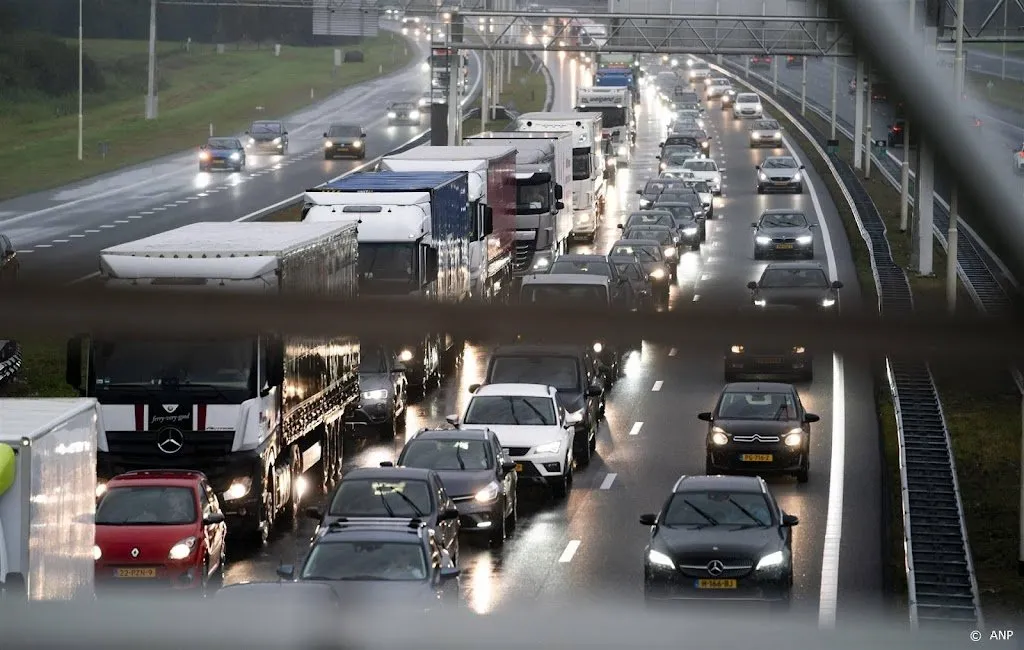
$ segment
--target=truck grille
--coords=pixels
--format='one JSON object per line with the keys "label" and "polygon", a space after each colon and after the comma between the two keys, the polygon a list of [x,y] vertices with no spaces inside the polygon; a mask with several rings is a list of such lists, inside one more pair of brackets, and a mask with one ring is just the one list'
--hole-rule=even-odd
{"label": "truck grille", "polygon": [[213,480],[216,473],[215,468],[223,464],[222,460],[230,454],[234,438],[234,431],[186,431],[181,433],[184,439],[182,448],[177,453],[169,454],[162,452],[157,445],[161,438],[161,431],[123,431],[106,433],[111,464],[116,466],[119,472],[155,468],[178,469],[193,469],[204,471]]}
{"label": "truck grille", "polygon": [[513,262],[513,270],[516,275],[525,275],[529,270],[530,264],[536,249],[536,244],[535,240],[517,240],[515,243],[515,254]]}

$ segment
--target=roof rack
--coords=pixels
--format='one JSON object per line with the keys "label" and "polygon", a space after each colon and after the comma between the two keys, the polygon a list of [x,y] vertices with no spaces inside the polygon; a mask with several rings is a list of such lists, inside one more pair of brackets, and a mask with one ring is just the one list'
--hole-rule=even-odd
{"label": "roof rack", "polygon": [[419,518],[402,518],[380,517],[367,517],[363,518],[340,518],[330,523],[328,529],[355,527],[360,526],[376,527],[387,526],[403,527],[415,530],[425,526],[426,522]]}

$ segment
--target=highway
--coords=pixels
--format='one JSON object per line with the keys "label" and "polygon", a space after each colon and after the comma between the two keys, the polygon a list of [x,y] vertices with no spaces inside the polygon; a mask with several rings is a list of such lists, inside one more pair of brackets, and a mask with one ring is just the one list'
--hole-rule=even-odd
{"label": "highway", "polygon": [[[97,272],[100,249],[200,221],[228,221],[272,205],[357,167],[363,162],[347,159],[323,160],[322,135],[328,124],[361,119],[366,132],[367,160],[382,155],[422,133],[424,127],[388,127],[385,106],[392,101],[415,100],[428,89],[429,79],[419,68],[427,53],[422,42],[416,41],[423,55],[414,57],[413,63],[400,71],[348,89],[283,119],[290,134],[289,152],[283,156],[250,156],[244,172],[199,172],[196,153],[199,141],[188,151],[50,191],[24,196],[0,203],[0,231],[9,236],[22,257],[22,271],[27,274],[44,273],[61,281],[72,281]],[[478,58],[470,56],[470,79],[474,92],[480,80]]]}
{"label": "highway", "polygon": [[[710,409],[723,384],[721,353],[697,349],[682,340],[675,346],[647,345],[627,363],[626,376],[611,391],[594,461],[578,474],[568,501],[555,505],[542,497],[520,505],[519,529],[501,551],[462,546],[462,590],[466,606],[481,613],[520,601],[563,603],[610,598],[642,603],[642,554],[649,530],[638,523],[639,514],[657,511],[680,474],[704,472],[706,426],[695,418],[698,412]],[[875,401],[868,366],[857,359],[839,359],[824,350],[815,356],[815,380],[799,388],[807,408],[823,418],[812,429],[811,482],[799,486],[791,478],[768,481],[786,511],[801,517],[794,539],[795,573],[793,616],[816,621],[838,615],[840,623],[856,621],[863,610],[881,613],[883,542],[882,472]],[[670,310],[691,310],[696,303],[712,302],[739,308],[750,298],[745,283],[758,277],[765,263],[753,261],[751,223],[766,207],[801,207],[819,225],[815,250],[834,278],[844,281],[843,303],[856,306],[860,298],[849,247],[833,202],[806,155],[797,153],[807,167],[806,195],[757,196],[754,166],[773,152],[749,150],[745,125],[708,103],[708,130],[713,137],[712,154],[724,169],[725,185],[701,252],[686,253],[670,300]],[[616,236],[616,216],[636,207],[636,190],[655,172],[657,147],[666,126],[662,115],[648,109],[654,100],[650,94],[638,120],[639,138],[633,168],[621,170],[609,199],[610,211],[594,246],[576,246],[577,251],[606,252]],[[461,366],[435,391],[408,412],[407,431],[444,424],[444,415],[461,411],[468,397],[468,385],[481,381],[489,352],[484,346],[467,344]],[[227,582],[273,579],[276,565],[301,560],[315,523],[303,520],[297,530],[279,536],[253,557],[237,557],[228,570]],[[571,61],[547,56],[556,86],[556,109],[570,106],[572,80],[580,76]],[[368,444],[347,457],[347,466],[372,466],[397,457],[403,438],[392,444]]]}

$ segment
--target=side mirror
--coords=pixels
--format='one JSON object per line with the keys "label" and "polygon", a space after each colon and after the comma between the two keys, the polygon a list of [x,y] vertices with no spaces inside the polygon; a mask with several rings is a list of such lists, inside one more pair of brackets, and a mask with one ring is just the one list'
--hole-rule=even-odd
{"label": "side mirror", "polygon": [[588,387],[585,393],[586,397],[599,397],[603,394],[603,390],[601,386],[595,384]]}
{"label": "side mirror", "polygon": [[820,421],[820,416],[816,414],[810,413],[805,413],[804,420],[807,423],[815,423]]}
{"label": "side mirror", "polygon": [[323,520],[323,511],[316,507],[307,507],[304,512],[307,518],[317,520]]}
{"label": "side mirror", "polygon": [[472,394],[476,392],[481,386],[481,384],[478,384],[474,383],[476,384],[471,384],[468,388],[469,392]]}
{"label": "side mirror", "polygon": [[584,415],[580,414],[571,413],[566,415],[565,420],[566,426],[574,426],[577,424],[581,423]]}
{"label": "side mirror", "polygon": [[712,412],[700,412],[697,416],[698,420],[709,422],[712,420]]}
{"label": "side mirror", "polygon": [[836,281],[832,282],[831,287],[834,289],[840,289],[843,287],[843,283],[840,281]]}
{"label": "side mirror", "polygon": [[561,200],[557,200],[555,204],[555,209],[560,211],[561,210],[565,209],[565,205]]}
{"label": "side mirror", "polygon": [[800,165],[799,168],[801,170],[805,170],[805,166],[804,165]]}
{"label": "side mirror", "polygon": [[439,254],[437,248],[430,247],[426,247],[425,252],[424,276],[428,282],[437,277],[439,270]]}
{"label": "side mirror", "polygon": [[790,527],[795,526],[799,524],[799,518],[796,516],[788,514],[784,514],[782,518],[782,526],[786,527]]}
{"label": "side mirror", "polygon": [[360,137],[364,139],[368,136],[367,135],[366,133],[361,133]]}
{"label": "side mirror", "polygon": [[213,525],[223,523],[225,520],[225,515],[222,513],[212,513],[203,518],[203,525]]}
{"label": "side mirror", "polygon": [[751,281],[746,284],[748,289],[752,290],[752,291],[757,289],[758,285],[756,281]]}
{"label": "side mirror", "polygon": [[664,147],[665,142],[659,142],[658,146],[660,147]]}
{"label": "side mirror", "polygon": [[560,201],[563,197],[563,189],[560,184],[556,184],[554,190],[555,198]]}
{"label": "side mirror", "polygon": [[246,135],[250,135],[250,130],[249,132],[248,130],[243,133]]}
{"label": "side mirror", "polygon": [[637,189],[635,193],[638,195],[642,196],[643,194],[643,190],[641,189]]}
{"label": "side mirror", "polygon": [[65,380],[68,385],[81,392],[82,388],[82,358],[83,338],[77,336],[70,339],[66,345],[66,373]]}
{"label": "side mirror", "polygon": [[618,224],[617,227],[619,229],[623,229],[625,228],[624,224]]}
{"label": "side mirror", "polygon": [[394,462],[390,461],[381,461],[379,464],[380,467],[393,467],[395,466]]}
{"label": "side mirror", "polygon": [[450,580],[459,577],[460,573],[460,569],[456,567],[446,567],[440,569],[439,576],[441,580]]}
{"label": "side mirror", "polygon": [[817,228],[818,224],[811,223],[813,224],[808,224],[808,227],[812,229]]}
{"label": "side mirror", "polygon": [[328,133],[326,132],[324,132],[323,135],[324,138],[327,138],[328,137]]}
{"label": "side mirror", "polygon": [[758,223],[755,221],[756,222],[751,222],[751,226],[754,228],[756,228],[758,227]]}
{"label": "side mirror", "polygon": [[756,165],[755,167],[755,171],[760,171],[761,168],[760,165]]}
{"label": "side mirror", "polygon": [[639,521],[642,525],[649,526],[653,526],[657,524],[657,515],[652,513],[642,514],[639,519]]}
{"label": "side mirror", "polygon": [[460,419],[458,415],[451,414],[453,415],[446,415],[445,419],[447,423],[453,426],[458,426]]}
{"label": "side mirror", "polygon": [[507,473],[515,470],[516,466],[516,463],[512,461],[506,461],[502,463],[501,468],[503,472]]}
{"label": "side mirror", "polygon": [[276,574],[281,578],[291,580],[294,576],[294,565],[280,565],[276,570]]}
{"label": "side mirror", "polygon": [[446,508],[440,515],[440,520],[448,520],[457,519],[459,516],[459,511],[455,508]]}

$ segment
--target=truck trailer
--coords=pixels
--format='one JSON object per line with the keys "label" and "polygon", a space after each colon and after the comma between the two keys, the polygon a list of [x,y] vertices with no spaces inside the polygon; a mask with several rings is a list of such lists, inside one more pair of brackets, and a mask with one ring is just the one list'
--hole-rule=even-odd
{"label": "truck trailer", "polygon": [[479,147],[422,145],[401,153],[384,157],[380,164],[380,170],[402,172],[463,172],[467,174],[469,203],[473,226],[469,247],[470,281],[470,295],[472,299],[488,302],[506,303],[510,297],[512,274],[512,256],[515,233],[516,207],[516,149],[508,146]]}
{"label": "truck trailer", "polygon": [[573,222],[571,237],[593,242],[603,217],[605,206],[605,156],[602,144],[602,113],[550,113],[539,112],[520,115],[517,119],[516,131],[569,131],[572,135]]}
{"label": "truck trailer", "polygon": [[[401,172],[384,171],[357,173],[305,192],[304,222],[359,223],[359,291],[361,296],[384,296],[398,298],[423,298],[444,303],[459,303],[470,297],[469,243],[474,229],[470,213],[467,173],[461,172]],[[420,340],[400,342],[400,358],[406,369],[410,387],[419,394],[442,377],[446,363],[461,353],[462,345],[446,332],[425,332]]]}
{"label": "truck trailer", "polygon": [[627,87],[585,87],[579,89],[575,110],[581,112],[599,112],[602,116],[602,137],[608,139],[619,167],[628,165],[631,161],[636,135],[633,100]]}
{"label": "truck trailer", "polygon": [[102,431],[99,407],[95,399],[0,399],[0,591],[4,599],[38,601],[90,598],[94,595],[94,521],[96,502],[96,447]]}
{"label": "truck trailer", "polygon": [[[276,522],[289,523],[299,511],[306,487],[328,488],[340,474],[345,411],[358,399],[359,345],[356,337],[340,333],[331,337],[299,337],[267,331],[255,322],[250,336],[223,336],[213,332],[204,338],[79,336],[68,343],[68,384],[99,401],[106,431],[99,439],[98,472],[101,481],[127,471],[146,469],[186,469],[204,472],[220,498],[230,532],[256,543],[265,542]],[[237,223],[197,223],[100,251],[101,273],[110,290],[201,291],[214,295],[245,291],[349,299],[356,297],[357,234],[353,224]],[[319,465],[321,471],[314,478],[310,471]]]}
{"label": "truck trailer", "polygon": [[516,282],[527,274],[538,272],[548,267],[555,257],[566,250],[573,223],[572,212],[572,155],[571,132],[530,132],[510,131],[506,132],[485,132],[464,139],[463,144],[470,147],[512,146],[516,148],[516,216],[513,273]]}

